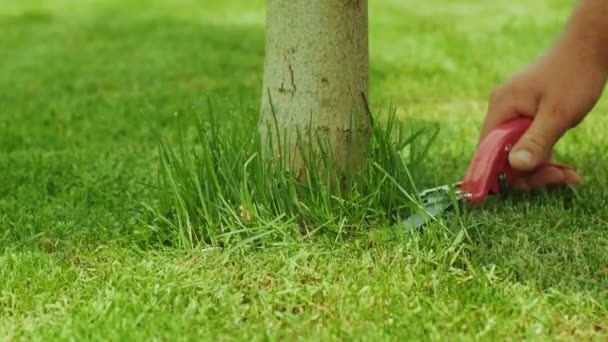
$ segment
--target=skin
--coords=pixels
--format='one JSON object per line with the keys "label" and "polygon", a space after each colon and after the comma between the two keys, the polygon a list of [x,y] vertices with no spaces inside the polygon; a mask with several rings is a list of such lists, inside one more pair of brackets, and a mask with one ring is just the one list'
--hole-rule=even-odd
{"label": "skin", "polygon": [[532,125],[510,152],[509,161],[513,168],[525,172],[525,176],[517,180],[513,186],[518,189],[526,191],[561,184],[579,185],[582,181],[580,174],[574,170],[564,170],[549,166],[542,166],[543,162],[550,161],[554,145],[568,130],[578,125],[594,107],[602,94],[608,78],[608,0],[579,0],[573,13],[565,29],[552,46],[547,49],[543,54],[521,71],[495,89],[490,98],[487,115],[481,130],[480,140],[484,138],[492,129],[504,122],[522,115],[534,118]]}

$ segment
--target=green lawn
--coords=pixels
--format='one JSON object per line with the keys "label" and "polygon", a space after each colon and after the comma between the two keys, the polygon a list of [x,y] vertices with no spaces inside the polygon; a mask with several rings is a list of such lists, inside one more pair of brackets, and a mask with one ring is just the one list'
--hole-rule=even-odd
{"label": "green lawn", "polygon": [[[268,340],[291,339],[322,340],[447,339],[608,339],[608,190],[605,158],[608,101],[602,100],[590,118],[558,144],[559,159],[579,167],[587,183],[575,193],[565,190],[493,200],[421,233],[398,234],[384,223],[350,236],[335,235],[337,239],[265,244],[263,249],[200,247],[190,250],[163,246],[149,239],[158,230],[148,208],[157,208],[158,138],[177,144],[180,139],[174,113],[207,113],[208,96],[212,97],[216,115],[255,113],[260,98],[264,35],[264,1],[22,0],[0,2],[0,340]],[[383,0],[370,3],[372,107],[381,114],[392,104],[405,125],[439,125],[441,130],[424,163],[415,166],[418,185],[427,186],[459,180],[469,163],[490,90],[543,50],[564,25],[572,1]]]}

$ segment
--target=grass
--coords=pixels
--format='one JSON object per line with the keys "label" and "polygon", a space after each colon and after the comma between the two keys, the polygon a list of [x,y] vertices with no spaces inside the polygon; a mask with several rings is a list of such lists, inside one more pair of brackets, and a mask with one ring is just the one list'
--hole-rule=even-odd
{"label": "grass", "polygon": [[[301,239],[296,225],[272,212],[265,212],[259,225],[281,234],[252,243],[246,235],[222,245],[185,247],[178,230],[159,223],[163,216],[173,225],[170,209],[176,197],[155,189],[163,161],[177,162],[159,151],[158,137],[166,139],[164,146],[179,151],[180,140],[197,149],[198,120],[209,122],[211,113],[226,119],[245,116],[236,126],[225,125],[214,151],[233,151],[240,132],[255,121],[260,92],[263,51],[263,0],[235,4],[218,1],[126,1],[25,1],[0,3],[0,175],[0,340],[158,340],[325,339],[606,339],[607,329],[608,234],[605,207],[608,200],[604,162],[607,102],[602,100],[592,115],[557,146],[560,159],[579,167],[587,183],[576,192],[558,191],[493,199],[482,207],[465,210],[460,217],[432,225],[422,233],[399,231],[390,226],[391,210],[378,199],[398,200],[396,192],[370,201],[372,214],[358,217],[355,224],[340,232],[340,222],[356,211],[316,204],[308,218],[330,223],[317,239]],[[392,103],[409,133],[425,127],[441,127],[423,162],[410,168],[419,188],[460,180],[474,148],[490,89],[540,52],[561,29],[571,4],[562,0],[536,0],[523,3],[433,0],[425,2],[385,0],[371,3],[372,105],[375,113],[385,113]],[[228,182],[223,194],[237,196],[240,174],[220,167]],[[242,171],[244,165],[235,152],[225,157]],[[235,222],[226,214],[224,226],[233,227]],[[182,133],[177,127],[175,113],[182,119]],[[187,151],[185,161],[196,155]]]}
{"label": "grass", "polygon": [[152,229],[147,244],[157,242],[161,244],[191,249],[201,246],[240,247],[255,245],[262,249],[267,241],[284,242],[301,238],[310,239],[329,234],[334,242],[354,233],[368,232],[371,228],[398,225],[404,218],[422,209],[415,195],[415,183],[418,173],[407,165],[414,165],[420,170],[429,147],[438,133],[437,127],[405,127],[396,121],[394,111],[386,123],[377,125],[368,143],[366,164],[361,168],[360,173],[348,172],[344,174],[336,170],[330,147],[323,140],[318,154],[313,153],[307,137],[302,137],[298,147],[305,159],[306,179],[301,183],[285,169],[285,161],[271,158],[274,148],[283,137],[264,143],[257,130],[257,114],[245,112],[216,115],[210,101],[207,112],[198,115],[203,118],[196,125],[196,139],[186,138],[187,130],[178,118],[179,139],[176,148],[166,141],[160,144],[159,183],[154,186],[158,193],[159,207],[148,206]]}

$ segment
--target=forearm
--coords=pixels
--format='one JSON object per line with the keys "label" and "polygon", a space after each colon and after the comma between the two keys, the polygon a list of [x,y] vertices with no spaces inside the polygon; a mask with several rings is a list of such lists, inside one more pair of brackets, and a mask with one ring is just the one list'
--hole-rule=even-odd
{"label": "forearm", "polygon": [[608,70],[608,0],[578,0],[573,14],[559,42],[568,49],[577,49],[581,55],[585,62],[592,62],[597,64]]}

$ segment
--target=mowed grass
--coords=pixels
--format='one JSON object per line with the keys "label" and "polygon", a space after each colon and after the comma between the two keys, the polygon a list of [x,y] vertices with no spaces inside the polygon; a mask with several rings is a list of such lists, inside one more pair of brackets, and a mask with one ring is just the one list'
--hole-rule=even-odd
{"label": "mowed grass", "polygon": [[[575,192],[565,190],[497,199],[419,232],[401,232],[383,221],[352,234],[328,234],[332,239],[288,239],[271,241],[261,248],[165,247],[153,240],[159,229],[150,218],[150,210],[161,206],[156,185],[159,166],[158,143],[161,137],[177,148],[180,140],[175,113],[194,131],[197,119],[209,120],[208,96],[213,98],[215,116],[256,115],[262,84],[264,2],[185,1],[26,0],[0,3],[0,319],[0,340],[115,340],[370,339],[606,339],[607,323],[608,236],[606,147],[607,102],[603,99],[588,120],[559,143],[557,156],[580,169],[587,183]],[[418,1],[386,0],[371,3],[372,107],[380,118],[392,103],[404,124],[442,128],[423,164],[411,165],[420,188],[459,180],[469,163],[490,89],[539,53],[559,31],[568,16],[571,3],[563,0],[505,1]]]}

